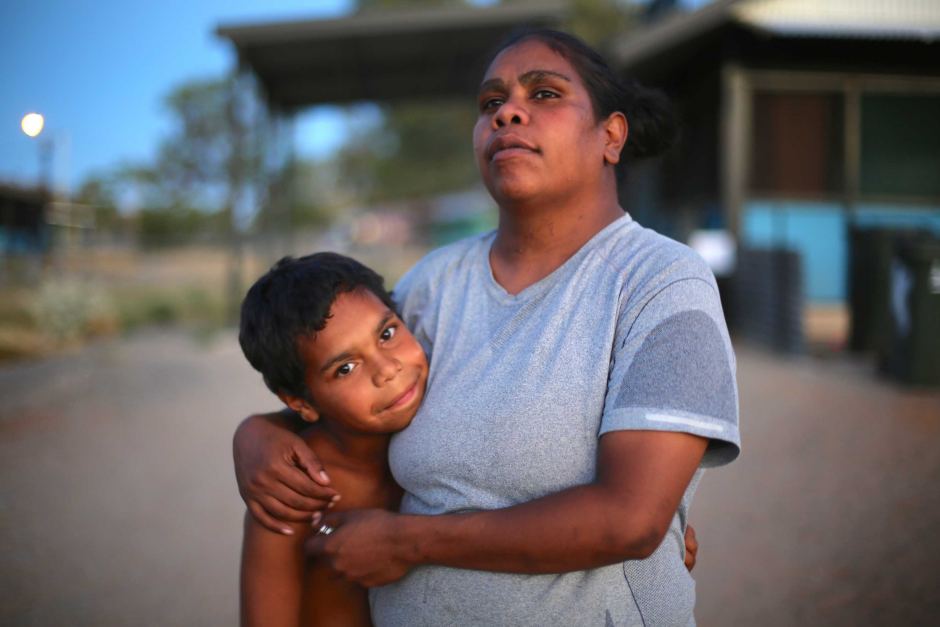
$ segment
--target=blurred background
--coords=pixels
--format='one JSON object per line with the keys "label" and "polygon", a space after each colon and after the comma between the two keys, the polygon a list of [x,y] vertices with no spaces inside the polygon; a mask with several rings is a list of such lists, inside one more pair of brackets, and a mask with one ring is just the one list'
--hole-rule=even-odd
{"label": "blurred background", "polygon": [[698,250],[715,271],[738,356],[744,453],[739,461],[706,477],[691,514],[703,548],[696,571],[701,625],[929,624],[940,609],[940,495],[933,482],[940,471],[940,3],[935,0],[424,0],[174,0],[136,6],[105,0],[90,6],[42,0],[0,7],[0,321],[0,623],[14,625],[228,625],[236,622],[241,507],[231,470],[230,436],[242,416],[277,405],[242,357],[234,334],[238,305],[249,284],[281,255],[333,249],[360,258],[393,282],[429,249],[496,226],[495,206],[478,180],[469,139],[477,111],[473,97],[490,50],[519,25],[561,27],[601,48],[616,71],[668,92],[684,121],[680,143],[662,158],[628,164],[621,201],[635,219]]}

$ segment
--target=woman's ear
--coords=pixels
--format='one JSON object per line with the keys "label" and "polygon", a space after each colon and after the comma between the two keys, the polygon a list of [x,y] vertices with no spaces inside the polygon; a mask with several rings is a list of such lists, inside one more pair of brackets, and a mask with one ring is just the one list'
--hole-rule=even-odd
{"label": "woman's ear", "polygon": [[606,164],[615,165],[620,161],[622,151],[628,136],[628,123],[623,113],[619,112],[612,112],[604,122],[605,136],[606,140],[604,154],[604,160]]}
{"label": "woman's ear", "polygon": [[291,395],[283,392],[279,392],[278,396],[288,407],[299,415],[304,421],[312,423],[319,420],[319,414],[315,407],[308,401],[300,397]]}

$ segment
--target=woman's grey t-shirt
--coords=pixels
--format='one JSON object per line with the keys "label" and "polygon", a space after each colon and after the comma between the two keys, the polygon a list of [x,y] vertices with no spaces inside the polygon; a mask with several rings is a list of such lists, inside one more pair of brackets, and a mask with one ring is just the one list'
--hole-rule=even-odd
{"label": "woman's grey t-shirt", "polygon": [[[604,228],[554,273],[513,296],[494,281],[487,256],[495,233],[464,240],[429,254],[403,278],[394,291],[404,318],[431,358],[425,402],[410,426],[391,441],[390,460],[394,477],[406,491],[401,510],[408,513],[438,514],[508,507],[594,480],[598,438],[606,432],[625,429],[680,431],[711,438],[702,466],[720,465],[735,459],[740,447],[734,359],[714,279],[704,262],[690,249],[638,225],[627,215]],[[683,565],[685,520],[700,470],[686,493],[664,541],[651,558],[560,575],[516,575],[430,566],[419,567],[395,584],[372,591],[372,614],[376,625],[693,625],[694,583]]]}

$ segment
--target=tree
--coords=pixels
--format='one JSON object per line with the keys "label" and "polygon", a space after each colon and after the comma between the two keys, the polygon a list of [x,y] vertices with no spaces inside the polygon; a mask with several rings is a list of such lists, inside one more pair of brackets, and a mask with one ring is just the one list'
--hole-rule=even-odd
{"label": "tree", "polygon": [[92,175],[85,180],[74,197],[74,203],[89,207],[94,217],[94,225],[96,230],[103,231],[116,231],[122,226],[120,216],[117,210],[111,181],[105,177]]}
{"label": "tree", "polygon": [[404,103],[384,106],[382,122],[378,128],[362,129],[354,134],[337,156],[341,175],[368,201],[397,200],[437,194],[467,187],[478,181],[471,145],[472,128],[476,117],[475,107],[469,102],[436,102],[432,103]]}
{"label": "tree", "polygon": [[233,211],[233,196],[239,188],[248,183],[258,170],[261,159],[254,118],[257,112],[245,96],[234,78],[229,78],[187,82],[173,90],[165,100],[173,122],[171,134],[161,145],[155,167],[156,181],[170,206],[191,206],[211,210]]}
{"label": "tree", "polygon": [[174,244],[208,233],[235,235],[235,210],[246,187],[256,184],[261,161],[261,153],[255,121],[258,111],[234,78],[189,81],[173,89],[164,100],[171,122],[170,133],[161,143],[154,163],[123,166],[113,176],[116,186],[125,188],[134,198],[140,214],[138,225],[142,243],[148,246]]}
{"label": "tree", "polygon": [[634,26],[636,18],[641,9],[638,2],[622,0],[571,0],[571,19],[570,28],[572,32],[594,47],[602,47],[614,37],[624,34]]}

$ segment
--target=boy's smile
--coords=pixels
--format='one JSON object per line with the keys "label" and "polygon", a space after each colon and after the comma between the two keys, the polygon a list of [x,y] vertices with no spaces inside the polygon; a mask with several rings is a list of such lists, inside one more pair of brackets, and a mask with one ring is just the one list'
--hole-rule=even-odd
{"label": "boy's smile", "polygon": [[307,410],[301,412],[305,419],[312,420],[323,417],[331,421],[332,426],[355,432],[388,433],[399,431],[409,424],[423,399],[428,372],[427,360],[421,347],[399,318],[371,292],[361,289],[339,294],[333,303],[325,327],[312,337],[298,340],[298,348],[302,359],[306,365],[305,380],[312,402]]}

